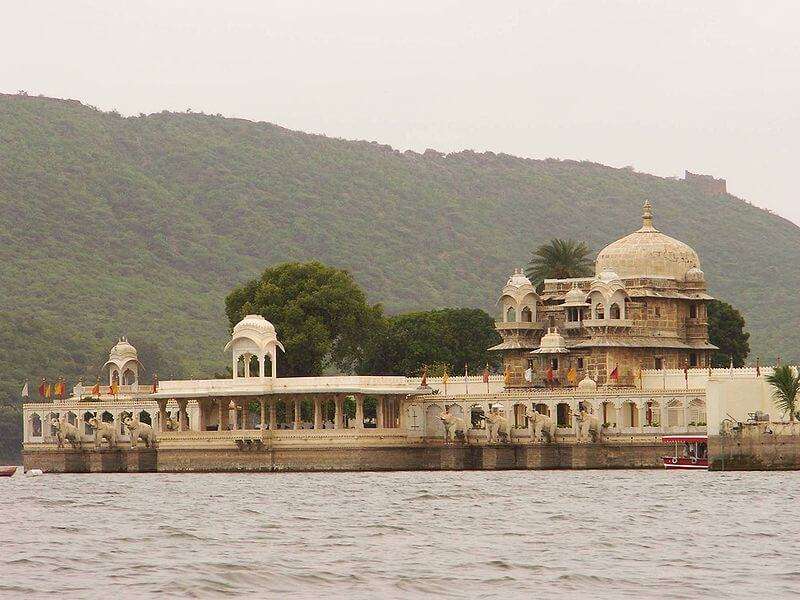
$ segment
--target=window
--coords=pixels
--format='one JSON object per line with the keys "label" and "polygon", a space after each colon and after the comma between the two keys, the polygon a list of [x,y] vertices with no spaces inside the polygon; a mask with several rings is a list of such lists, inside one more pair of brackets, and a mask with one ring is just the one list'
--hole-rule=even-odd
{"label": "window", "polygon": [[612,319],[619,319],[621,318],[620,313],[620,307],[617,303],[613,303],[610,308],[609,313],[609,317]]}
{"label": "window", "polygon": [[521,313],[521,321],[524,322],[528,322],[528,323],[532,322],[532,312],[530,308],[528,307],[524,307]]}
{"label": "window", "polygon": [[654,366],[656,370],[661,370],[664,368],[664,364],[663,360],[665,360],[661,357],[655,357],[654,362]]}
{"label": "window", "polygon": [[509,322],[515,322],[516,320],[516,311],[514,307],[509,307],[506,312],[506,321]]}
{"label": "window", "polygon": [[661,316],[661,311],[659,306],[655,306],[657,307],[654,307],[654,314],[655,318],[660,318]]}
{"label": "window", "polygon": [[689,363],[690,367],[697,367],[698,365],[698,357],[697,353],[693,352],[691,352],[689,358]]}
{"label": "window", "polygon": [[583,357],[578,357],[577,360],[577,369],[581,369],[580,370],[584,369],[584,361]]}
{"label": "window", "polygon": [[559,362],[557,357],[553,357],[551,360],[551,366],[554,371],[557,371]]}
{"label": "window", "polygon": [[689,310],[689,317],[693,319],[695,319],[698,317],[698,313],[697,306],[696,304],[691,304]]}
{"label": "window", "polygon": [[604,306],[599,303],[595,305],[595,319],[601,320],[604,319]]}

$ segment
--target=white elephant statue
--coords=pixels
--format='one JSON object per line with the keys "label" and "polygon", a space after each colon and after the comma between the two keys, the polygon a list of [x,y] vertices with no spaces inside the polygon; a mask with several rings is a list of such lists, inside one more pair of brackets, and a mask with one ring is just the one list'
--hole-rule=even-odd
{"label": "white elephant statue", "polygon": [[734,422],[731,418],[726,418],[721,421],[719,428],[719,436],[732,436],[734,432]]}
{"label": "white elephant statue", "polygon": [[594,443],[601,441],[601,429],[599,421],[597,417],[587,411],[586,409],[582,408],[576,417],[577,425],[577,442],[580,443],[590,440]]}
{"label": "white elephant statue", "polygon": [[135,450],[138,440],[141,439],[147,448],[154,448],[155,446],[156,438],[155,431],[151,425],[139,421],[135,421],[131,418],[124,419],[124,424],[130,435],[131,448]]}
{"label": "white elephant statue", "polygon": [[92,417],[87,423],[94,429],[95,435],[95,448],[98,448],[102,446],[102,440],[104,439],[108,442],[109,448],[114,448],[116,445],[116,429],[113,423],[107,423],[102,421],[96,417]]}
{"label": "white elephant statue", "polygon": [[54,419],[51,420],[51,425],[56,429],[56,436],[58,444],[58,448],[64,448],[64,441],[69,441],[73,449],[80,449],[81,445],[81,434],[79,429],[65,420]]}
{"label": "white elephant statue", "polygon": [[445,444],[451,443],[455,440],[463,443],[467,443],[465,421],[461,418],[454,415],[446,409],[446,410],[439,415],[439,417],[443,423],[445,431]]}
{"label": "white elephant statue", "polygon": [[528,416],[528,420],[531,431],[531,443],[541,443],[545,441],[548,443],[555,443],[556,439],[556,424],[553,418],[533,410]]}
{"label": "white elephant statue", "polygon": [[510,428],[508,420],[500,413],[495,411],[492,411],[484,416],[487,425],[488,439],[488,443],[498,442],[507,443],[511,442],[510,433]]}

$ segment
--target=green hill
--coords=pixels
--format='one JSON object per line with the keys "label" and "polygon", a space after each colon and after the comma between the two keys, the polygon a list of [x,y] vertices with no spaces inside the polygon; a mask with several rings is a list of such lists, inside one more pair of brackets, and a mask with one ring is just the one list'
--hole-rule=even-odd
{"label": "green hill", "polygon": [[525,263],[532,247],[555,236],[584,240],[595,249],[637,228],[643,198],[653,201],[657,226],[698,250],[713,293],[740,308],[748,320],[753,350],[764,359],[799,359],[800,312],[790,300],[800,287],[800,228],[733,196],[710,196],[686,183],[587,162],[536,160],[467,151],[453,154],[398,152],[387,146],[311,135],[268,124],[197,114],[162,113],[125,119],[72,101],[4,95],[0,101],[0,403],[17,398],[23,380],[84,374],[92,378],[115,336],[126,334],[141,350],[146,367],[157,366],[161,377],[208,375],[228,364],[221,353],[228,334],[222,298],[231,287],[277,262],[314,259],[351,270],[373,302],[382,301],[390,312],[449,306],[476,306],[491,310],[499,290],[512,269]]}

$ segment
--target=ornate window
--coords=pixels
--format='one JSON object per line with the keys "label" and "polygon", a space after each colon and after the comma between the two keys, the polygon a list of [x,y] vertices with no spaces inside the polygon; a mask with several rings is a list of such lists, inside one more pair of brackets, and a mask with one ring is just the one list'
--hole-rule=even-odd
{"label": "ornate window", "polygon": [[610,306],[609,313],[609,319],[621,319],[621,313],[619,304],[614,303]]}

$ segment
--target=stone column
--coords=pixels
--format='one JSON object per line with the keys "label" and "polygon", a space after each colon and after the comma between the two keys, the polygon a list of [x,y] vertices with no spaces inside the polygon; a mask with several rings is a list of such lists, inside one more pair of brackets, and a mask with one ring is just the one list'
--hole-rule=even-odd
{"label": "stone column", "polygon": [[182,399],[178,401],[179,412],[178,415],[179,427],[179,431],[185,431],[189,428],[187,408],[188,400]]}
{"label": "stone column", "polygon": [[197,427],[199,431],[204,431],[206,427],[206,411],[207,403],[205,399],[197,399],[198,409],[198,420]]}
{"label": "stone column", "polygon": [[265,375],[265,360],[263,355],[258,356],[259,372],[259,377],[264,379]]}
{"label": "stone column", "polygon": [[639,422],[638,426],[643,427],[647,426],[647,401],[643,400],[637,401],[637,406],[639,410]]}
{"label": "stone column", "polygon": [[244,371],[243,373],[245,378],[249,378],[250,376],[250,360],[252,355],[248,353],[243,354],[244,362]]}
{"label": "stone column", "polygon": [[321,397],[314,397],[313,401],[314,405],[314,430],[321,430],[323,421],[322,414]]}
{"label": "stone column", "polygon": [[218,426],[217,430],[222,432],[223,428],[223,412],[222,399],[218,398],[217,400],[218,410]]}
{"label": "stone column", "polygon": [[240,424],[241,424],[240,430],[245,430],[249,428],[249,402],[247,398],[243,398],[241,401],[241,405],[242,415]]}
{"label": "stone column", "polygon": [[302,425],[301,404],[301,398],[295,398],[293,403],[294,405],[294,430],[300,430]]}
{"label": "stone column", "polygon": [[341,416],[342,418],[341,409],[341,396],[337,394],[333,396],[334,408],[334,416],[333,423],[334,429],[341,429]]}
{"label": "stone column", "polygon": [[363,395],[359,394],[354,396],[355,401],[356,405],[355,418],[356,423],[355,426],[358,429],[364,429],[364,399]]}
{"label": "stone column", "polygon": [[668,401],[662,400],[660,404],[660,423],[662,430],[666,430],[669,425],[669,410]]}
{"label": "stone column", "polygon": [[691,420],[691,412],[689,402],[688,400],[683,400],[683,425],[684,429],[688,429],[688,425]]}
{"label": "stone column", "polygon": [[385,428],[384,415],[384,399],[381,395],[377,397],[376,414],[376,424],[377,428]]}
{"label": "stone column", "polygon": [[163,433],[166,429],[166,411],[167,399],[158,399],[157,401],[159,409],[158,417],[159,423],[159,430]]}
{"label": "stone column", "polygon": [[277,430],[276,402],[274,396],[269,399],[269,430]]}
{"label": "stone column", "polygon": [[266,421],[265,404],[265,399],[262,397],[260,400],[260,429],[262,432],[265,430],[266,424],[265,419]]}

